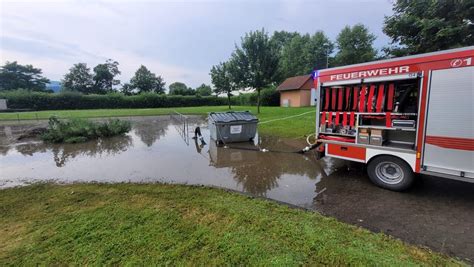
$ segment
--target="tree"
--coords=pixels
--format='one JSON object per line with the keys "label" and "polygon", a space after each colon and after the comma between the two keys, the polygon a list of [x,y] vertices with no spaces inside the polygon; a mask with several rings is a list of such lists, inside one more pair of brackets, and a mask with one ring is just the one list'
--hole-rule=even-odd
{"label": "tree", "polygon": [[131,83],[124,83],[122,86],[122,88],[120,90],[122,93],[129,96],[134,94],[134,88],[129,84]]}
{"label": "tree", "polygon": [[196,95],[203,96],[210,96],[212,93],[212,88],[210,86],[203,83],[198,87],[195,89]]}
{"label": "tree", "polygon": [[99,64],[93,69],[94,73],[94,77],[93,78],[94,82],[94,86],[96,93],[105,93],[109,92],[113,90],[113,86],[120,84],[120,80],[114,79],[117,75],[122,74],[118,69],[119,62],[109,59],[103,64]]}
{"label": "tree", "polygon": [[302,36],[300,35],[295,36],[291,40],[283,49],[279,63],[279,69],[283,79],[278,82],[280,82],[289,77],[310,73],[312,69],[313,62],[308,58],[308,49],[310,40],[310,36],[306,34]]}
{"label": "tree", "polygon": [[[283,52],[292,40],[293,38],[297,37],[301,37],[301,36],[298,32],[276,31],[275,31],[272,36],[271,35],[270,41],[274,47],[278,54],[277,56],[280,58],[280,62],[283,56]],[[282,67],[279,67],[277,72],[276,72],[274,76],[274,80],[276,83],[280,83],[285,79],[288,77],[284,72]]]}
{"label": "tree", "polygon": [[315,69],[323,69],[327,67],[329,55],[333,52],[334,46],[332,42],[329,39],[322,31],[318,31],[314,35],[310,36],[309,34],[295,36],[284,48],[281,57],[279,67],[284,78],[290,77],[292,76],[308,74]]}
{"label": "tree", "polygon": [[229,69],[230,62],[222,63],[222,62],[217,65],[212,67],[210,71],[211,79],[214,86],[214,92],[217,94],[226,93],[228,98],[228,104],[230,110],[231,108],[231,96],[232,96],[231,92],[237,88],[233,78],[230,73]]}
{"label": "tree", "polygon": [[302,36],[297,32],[277,31],[275,31],[271,37],[270,41],[277,51],[281,54],[284,48],[290,43],[293,38],[297,36]]}
{"label": "tree", "polygon": [[192,88],[188,88],[185,83],[179,82],[175,82],[169,85],[169,94],[172,95],[194,95],[195,93],[195,92]]}
{"label": "tree", "polygon": [[49,79],[42,76],[42,70],[38,68],[35,68],[31,65],[21,65],[16,62],[18,61],[10,62],[7,61],[4,65],[0,67],[0,90],[7,90],[24,89],[34,91],[46,91],[46,84],[50,82]]}
{"label": "tree", "polygon": [[324,69],[329,67],[329,62],[330,56],[334,50],[334,43],[330,41],[330,39],[322,31],[318,31],[313,35],[311,36],[311,40],[305,51],[310,59],[310,63],[312,63],[310,71],[314,69]]}
{"label": "tree", "polygon": [[336,40],[338,51],[335,57],[335,63],[338,65],[344,65],[353,64],[371,61],[375,59],[377,53],[373,46],[373,42],[376,38],[373,34],[369,33],[369,31],[363,24],[357,24],[352,27],[347,26],[341,30]]}
{"label": "tree", "polygon": [[[471,0],[458,0],[444,1],[422,0],[413,1],[407,0],[399,0],[393,2],[393,7],[394,15],[385,17],[383,32],[391,37],[393,46],[389,51],[391,55],[399,56],[429,52],[458,47],[474,45],[474,2]],[[400,44],[402,47],[395,46]]]}
{"label": "tree", "polygon": [[77,91],[85,94],[89,94],[94,92],[93,84],[94,85],[92,72],[90,72],[90,68],[88,68],[86,63],[77,63],[70,68],[68,73],[64,75],[62,82],[63,88],[62,90]]}
{"label": "tree", "polygon": [[255,88],[257,91],[257,110],[260,114],[260,92],[262,88],[272,83],[277,72],[278,68],[278,55],[274,44],[271,43],[268,34],[263,30],[248,33],[242,38],[240,47],[236,47],[236,49],[232,55],[231,64],[229,70],[236,84],[241,87],[246,88]]}
{"label": "tree", "polygon": [[165,83],[161,76],[157,76],[146,68],[145,66],[141,65],[141,67],[136,71],[134,76],[131,78],[128,90],[130,91],[135,90],[140,93],[141,92],[153,92],[161,94],[165,93]]}

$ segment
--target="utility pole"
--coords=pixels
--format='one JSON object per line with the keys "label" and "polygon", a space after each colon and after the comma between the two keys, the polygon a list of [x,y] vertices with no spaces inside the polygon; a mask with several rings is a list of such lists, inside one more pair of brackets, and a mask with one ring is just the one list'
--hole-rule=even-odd
{"label": "utility pole", "polygon": [[328,68],[329,54],[329,48],[327,48],[326,51],[326,70]]}

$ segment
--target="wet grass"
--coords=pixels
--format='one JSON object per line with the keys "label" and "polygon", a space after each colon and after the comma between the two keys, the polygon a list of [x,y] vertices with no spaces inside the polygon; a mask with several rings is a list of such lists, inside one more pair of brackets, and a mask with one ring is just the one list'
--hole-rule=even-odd
{"label": "wet grass", "polygon": [[[225,106],[206,106],[202,107],[163,108],[147,109],[104,109],[82,110],[60,110],[14,113],[0,113],[0,120],[24,120],[47,119],[53,115],[62,118],[83,118],[106,117],[141,116],[166,115],[175,110],[184,114],[197,115],[204,115],[210,112],[221,111],[226,111],[229,109]],[[259,133],[277,135],[282,137],[295,138],[301,138],[310,133],[314,132],[315,126],[315,113],[313,113],[314,107],[293,108],[271,107],[262,107],[261,112],[258,116],[261,122],[283,118],[309,112],[304,115],[284,120],[279,120],[259,125]],[[256,115],[256,107],[246,106],[235,106],[232,110],[249,110]]]}
{"label": "wet grass", "polygon": [[0,265],[157,265],[378,265],[404,266],[411,265],[461,265],[462,263],[433,252],[406,244],[382,234],[376,234],[314,213],[291,208],[272,202],[248,197],[215,189],[175,185],[117,184],[84,184],[66,185],[39,184],[25,187],[0,190]]}
{"label": "wet grass", "polygon": [[94,139],[115,136],[124,134],[131,130],[131,123],[127,121],[115,119],[111,119],[106,122],[95,122],[80,118],[74,118],[63,121],[54,116],[49,118],[48,127],[41,137],[45,142],[60,143],[79,143]]}

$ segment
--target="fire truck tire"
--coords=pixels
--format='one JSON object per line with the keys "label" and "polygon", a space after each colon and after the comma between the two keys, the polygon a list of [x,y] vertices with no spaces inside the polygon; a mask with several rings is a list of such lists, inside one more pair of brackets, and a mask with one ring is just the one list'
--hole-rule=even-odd
{"label": "fire truck tire", "polygon": [[403,160],[399,158],[393,156],[383,155],[384,156],[379,156],[373,159],[368,163],[367,170],[369,177],[372,182],[378,186],[389,190],[396,191],[402,191],[408,189],[413,183],[415,179],[415,175],[409,165]]}

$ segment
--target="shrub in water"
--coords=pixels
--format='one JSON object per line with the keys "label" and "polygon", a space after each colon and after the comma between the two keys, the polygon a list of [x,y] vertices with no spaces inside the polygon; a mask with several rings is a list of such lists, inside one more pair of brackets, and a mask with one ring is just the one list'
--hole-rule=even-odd
{"label": "shrub in water", "polygon": [[103,137],[108,137],[123,134],[131,130],[131,126],[130,122],[116,119],[109,120],[108,122],[94,122],[82,119],[73,119],[66,121],[61,121],[56,117],[50,117],[47,131],[41,136],[43,140],[48,142],[59,143],[63,142],[68,143],[76,143],[98,138]]}
{"label": "shrub in water", "polygon": [[118,135],[125,133],[129,131],[131,127],[129,122],[125,121],[121,121],[117,119],[112,119],[114,120],[109,120],[109,122],[108,123],[104,123],[98,124],[95,130],[96,130],[96,134],[101,137],[108,137]]}

